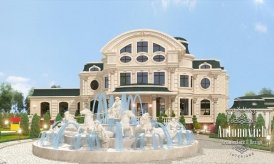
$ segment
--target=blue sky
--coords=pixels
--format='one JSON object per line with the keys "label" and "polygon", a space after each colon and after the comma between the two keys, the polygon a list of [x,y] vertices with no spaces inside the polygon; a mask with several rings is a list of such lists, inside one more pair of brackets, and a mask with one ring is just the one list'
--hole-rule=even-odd
{"label": "blue sky", "polygon": [[198,59],[218,59],[227,71],[230,77],[229,84],[231,100],[251,90],[257,92],[263,87],[274,89],[273,85],[274,77],[274,6],[274,1],[270,0],[165,0],[140,0],[136,1],[118,0],[103,1],[97,0],[17,0],[0,0],[0,82],[10,82],[14,88],[25,93],[32,87],[39,88],[48,88],[53,84],[57,84],[65,88],[79,88],[79,82],[78,74],[82,70],[85,63],[92,61],[100,61],[101,57],[100,49],[110,40],[121,33],[134,29],[147,28],[158,30],[174,36],[180,36],[188,39],[190,52]]}

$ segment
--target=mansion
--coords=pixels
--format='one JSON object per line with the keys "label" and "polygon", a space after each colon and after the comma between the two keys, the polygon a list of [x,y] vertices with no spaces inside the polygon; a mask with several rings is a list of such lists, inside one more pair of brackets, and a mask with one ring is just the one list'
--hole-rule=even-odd
{"label": "mansion", "polygon": [[192,118],[195,114],[199,122],[203,124],[214,124],[218,113],[225,113],[228,108],[228,82],[229,78],[227,73],[217,60],[201,60],[197,59],[190,53],[187,40],[181,37],[174,37],[158,31],[146,29],[139,29],[124,33],[112,39],[101,49],[102,57],[101,62],[91,62],[84,65],[83,69],[79,74],[79,80],[80,88],[74,89],[53,88],[49,89],[34,89],[34,93],[30,98],[30,114],[36,113],[41,116],[49,110],[53,119],[58,113],[67,110],[72,114],[87,107],[92,109],[94,105],[96,109],[98,105],[94,100],[95,94],[104,92],[107,95],[112,95],[121,97],[122,94],[133,95],[140,95],[142,101],[131,105],[137,109],[137,116],[142,105],[144,111],[149,113],[154,119],[161,115],[165,114],[170,117],[173,112],[178,118],[183,114],[187,123],[192,123]]}

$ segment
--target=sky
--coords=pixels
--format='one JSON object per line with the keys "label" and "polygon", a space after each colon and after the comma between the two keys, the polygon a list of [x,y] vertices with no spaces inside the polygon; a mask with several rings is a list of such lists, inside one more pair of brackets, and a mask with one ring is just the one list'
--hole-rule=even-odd
{"label": "sky", "polygon": [[9,0],[0,0],[0,83],[7,82],[26,95],[30,88],[49,88],[54,84],[59,85],[63,88],[80,88],[79,75],[85,63],[93,61],[100,61],[102,57],[100,49],[114,37],[126,31],[143,28],[158,30],[173,36],[185,37],[189,43],[189,51],[198,59],[218,59],[229,75],[229,91],[230,103],[237,97],[244,95],[248,91],[258,92],[263,87],[274,89],[274,0],[268,0],[107,0]]}

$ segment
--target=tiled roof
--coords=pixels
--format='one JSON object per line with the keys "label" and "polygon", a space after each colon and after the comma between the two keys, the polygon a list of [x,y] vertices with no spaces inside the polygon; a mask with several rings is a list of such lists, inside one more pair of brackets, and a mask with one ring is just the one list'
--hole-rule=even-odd
{"label": "tiled roof", "polygon": [[53,88],[49,89],[34,89],[32,96],[79,96],[80,94],[80,89],[68,89],[56,88]]}
{"label": "tiled roof", "polygon": [[270,107],[274,107],[274,95],[256,95],[254,96],[245,96],[239,97],[234,100],[234,103],[232,107],[230,107],[234,109],[241,108],[239,109],[245,108],[258,109],[265,108],[263,109]]}
{"label": "tiled roof", "polygon": [[168,89],[168,88],[152,84],[138,85],[140,84],[130,84],[132,85],[123,86],[115,88],[114,92],[171,92]]}
{"label": "tiled roof", "polygon": [[104,67],[103,63],[88,63],[86,64],[85,65],[83,71],[89,71],[89,68],[93,66],[93,65],[98,66],[101,70],[101,72],[104,68]]}
{"label": "tiled roof", "polygon": [[214,68],[219,68],[224,69],[224,67],[221,67],[220,62],[216,60],[194,60],[192,64],[192,65],[194,69],[199,69],[199,66],[204,63],[207,63],[211,65],[213,69]]}

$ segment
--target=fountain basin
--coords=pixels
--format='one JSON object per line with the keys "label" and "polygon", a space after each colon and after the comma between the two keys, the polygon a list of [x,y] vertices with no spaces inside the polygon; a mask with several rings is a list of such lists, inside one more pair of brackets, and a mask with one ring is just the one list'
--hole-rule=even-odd
{"label": "fountain basin", "polygon": [[41,147],[37,141],[33,143],[32,148],[33,154],[37,156],[42,158],[60,161],[73,162],[82,163],[105,162],[113,162],[122,163],[129,162],[127,163],[134,162],[146,162],[155,161],[170,160],[179,158],[183,158],[192,156],[198,153],[199,147],[198,141],[194,141],[192,144],[180,146],[175,146],[171,149],[165,148],[155,150],[151,149],[134,150],[132,149],[121,151],[117,151],[114,149],[106,149],[102,150],[90,151],[85,149],[73,150],[69,149],[69,145],[64,145],[58,149],[55,149],[51,147]]}

